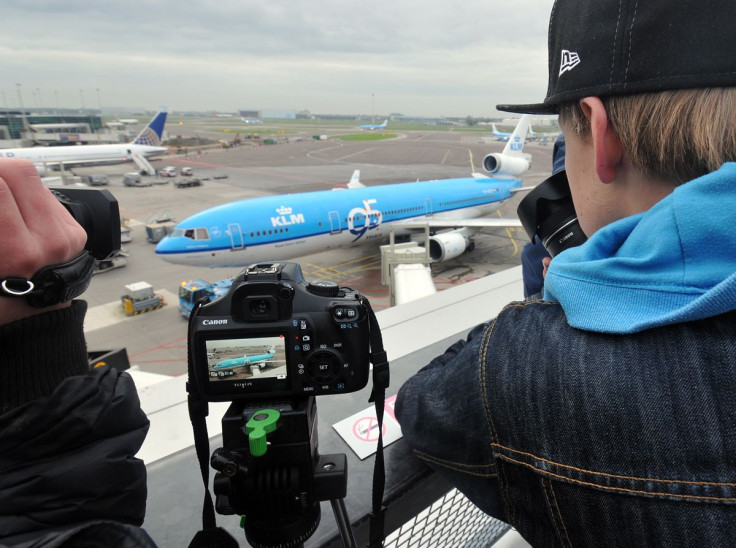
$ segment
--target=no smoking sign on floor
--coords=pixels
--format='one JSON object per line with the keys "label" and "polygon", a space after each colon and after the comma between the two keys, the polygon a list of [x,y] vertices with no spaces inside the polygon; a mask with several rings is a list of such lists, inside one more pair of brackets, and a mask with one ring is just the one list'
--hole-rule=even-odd
{"label": "no smoking sign on floor", "polygon": [[[333,427],[346,442],[361,460],[371,455],[376,451],[379,429],[374,406],[357,413],[333,425]],[[384,446],[388,445],[402,436],[400,427],[393,412],[396,394],[385,401],[382,433]]]}

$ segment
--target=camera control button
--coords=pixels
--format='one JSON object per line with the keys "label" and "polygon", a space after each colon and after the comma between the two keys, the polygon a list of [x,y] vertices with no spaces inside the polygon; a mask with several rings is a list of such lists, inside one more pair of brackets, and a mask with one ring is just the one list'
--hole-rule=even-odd
{"label": "camera control button", "polygon": [[353,321],[357,319],[359,315],[357,308],[352,306],[338,306],[332,309],[333,319],[338,322],[348,322]]}
{"label": "camera control button", "polygon": [[324,350],[316,352],[310,356],[307,362],[307,371],[309,375],[315,382],[319,383],[332,382],[337,376],[341,369],[341,361],[338,355],[330,351]]}

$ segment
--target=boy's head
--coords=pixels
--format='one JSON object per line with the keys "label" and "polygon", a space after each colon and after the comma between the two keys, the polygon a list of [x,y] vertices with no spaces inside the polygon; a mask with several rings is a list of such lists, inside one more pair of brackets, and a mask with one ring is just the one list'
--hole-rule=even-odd
{"label": "boy's head", "polygon": [[589,235],[612,221],[648,209],[678,185],[717,169],[726,161],[736,161],[736,86],[736,58],[729,54],[736,46],[736,34],[732,29],[736,16],[736,1],[721,0],[556,0],[549,23],[549,77],[547,95],[542,104],[498,105],[497,109],[519,113],[558,114],[567,144],[566,165],[573,199],[583,231]]}
{"label": "boy's head", "polygon": [[[725,162],[736,161],[736,87],[727,88],[686,89],[628,95],[617,95],[600,98],[606,110],[608,120],[623,149],[623,154],[637,171],[647,178],[667,181],[676,186],[716,170]],[[560,104],[559,122],[564,131],[583,139],[591,139],[590,121],[579,100]]]}

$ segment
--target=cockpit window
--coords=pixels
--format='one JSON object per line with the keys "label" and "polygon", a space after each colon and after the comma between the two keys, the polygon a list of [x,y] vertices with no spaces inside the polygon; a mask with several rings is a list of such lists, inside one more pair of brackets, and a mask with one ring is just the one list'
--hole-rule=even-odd
{"label": "cockpit window", "polygon": [[208,240],[210,239],[208,230],[205,228],[197,228],[193,229],[174,229],[172,233],[172,237],[185,237],[194,240]]}

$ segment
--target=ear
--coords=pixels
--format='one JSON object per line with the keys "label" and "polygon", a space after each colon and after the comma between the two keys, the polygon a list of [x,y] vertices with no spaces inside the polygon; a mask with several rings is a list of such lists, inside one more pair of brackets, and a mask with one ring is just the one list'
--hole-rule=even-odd
{"label": "ear", "polygon": [[615,180],[622,160],[622,148],[619,140],[613,131],[608,119],[605,107],[598,97],[586,97],[579,102],[585,116],[590,120],[591,135],[594,148],[596,172],[600,180],[605,183],[609,183]]}

